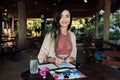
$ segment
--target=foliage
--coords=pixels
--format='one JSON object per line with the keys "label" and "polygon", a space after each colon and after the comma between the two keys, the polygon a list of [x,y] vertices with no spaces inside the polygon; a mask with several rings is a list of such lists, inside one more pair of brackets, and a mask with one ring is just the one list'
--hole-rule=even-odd
{"label": "foliage", "polygon": [[75,32],[76,28],[74,25],[72,28],[71,26],[71,31],[74,32]]}
{"label": "foliage", "polygon": [[41,25],[40,20],[32,20],[33,23],[29,23],[32,25],[29,27],[27,27],[27,35],[29,35],[33,37],[37,36],[40,32],[41,28]]}
{"label": "foliage", "polygon": [[35,32],[40,32],[41,26],[40,20],[33,20],[33,25]]}
{"label": "foliage", "polygon": [[48,24],[46,24],[45,27],[45,33],[49,32],[52,28],[53,27]]}
{"label": "foliage", "polygon": [[110,16],[110,28],[114,30],[112,31],[110,31],[109,39],[112,40],[119,40],[120,38],[119,34],[120,36],[120,12],[118,12],[113,14]]}
{"label": "foliage", "polygon": [[[120,13],[114,13],[110,15],[110,24],[109,33],[110,31],[109,38],[111,40],[116,40],[120,39],[119,34],[120,36],[120,29],[119,31],[120,27]],[[102,38],[103,37],[104,23],[104,18],[102,17],[100,17],[99,24],[98,23],[99,29],[99,37]],[[113,31],[111,31],[112,28]],[[118,29],[117,30],[117,28],[118,28]]]}
{"label": "foliage", "polygon": [[119,40],[120,38],[120,34],[119,30],[115,30],[114,32],[110,32],[110,40]]}
{"label": "foliage", "polygon": [[89,33],[93,33],[95,30],[95,26],[91,25],[89,25],[91,26],[86,28],[85,26],[84,32],[85,34]]}
{"label": "foliage", "polygon": [[27,34],[32,34],[32,29],[30,28],[27,29]]}

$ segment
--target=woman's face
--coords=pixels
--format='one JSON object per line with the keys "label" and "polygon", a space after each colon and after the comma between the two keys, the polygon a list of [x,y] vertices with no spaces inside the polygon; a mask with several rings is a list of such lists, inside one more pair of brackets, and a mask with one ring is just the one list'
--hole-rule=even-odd
{"label": "woman's face", "polygon": [[63,10],[62,14],[61,12],[61,17],[59,21],[60,26],[63,27],[68,27],[68,26],[70,23],[70,12],[67,10]]}

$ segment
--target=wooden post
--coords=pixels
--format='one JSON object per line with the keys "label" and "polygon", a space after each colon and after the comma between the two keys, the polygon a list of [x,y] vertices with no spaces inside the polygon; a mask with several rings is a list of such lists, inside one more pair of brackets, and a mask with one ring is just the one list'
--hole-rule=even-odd
{"label": "wooden post", "polygon": [[27,28],[26,19],[26,6],[24,0],[19,0],[18,3],[18,20],[19,24],[18,31],[18,45],[17,49],[20,50],[27,48],[26,47],[26,28],[27,30],[26,26]]}
{"label": "wooden post", "polygon": [[96,20],[95,23],[96,21],[95,26],[95,38],[98,39],[98,13],[97,12],[95,18],[96,16]]}
{"label": "wooden post", "polygon": [[[108,41],[109,39],[109,32],[110,20],[110,1],[112,0],[105,0],[105,12],[104,17],[105,21],[104,26],[104,33],[103,40]],[[105,44],[102,45],[104,46],[102,47],[107,48],[107,45]]]}
{"label": "wooden post", "polygon": [[2,37],[2,11],[0,11],[0,45],[1,47]]}
{"label": "wooden post", "polygon": [[11,24],[12,28],[12,34],[14,31],[14,17],[12,15],[12,26]]}

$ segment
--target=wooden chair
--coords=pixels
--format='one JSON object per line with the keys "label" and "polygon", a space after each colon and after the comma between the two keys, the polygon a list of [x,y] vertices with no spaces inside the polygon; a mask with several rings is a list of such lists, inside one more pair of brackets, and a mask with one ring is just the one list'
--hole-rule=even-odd
{"label": "wooden chair", "polygon": [[120,51],[114,50],[105,50],[104,53],[107,57],[106,60],[103,60],[103,64],[107,65],[108,66],[116,66],[120,67]]}

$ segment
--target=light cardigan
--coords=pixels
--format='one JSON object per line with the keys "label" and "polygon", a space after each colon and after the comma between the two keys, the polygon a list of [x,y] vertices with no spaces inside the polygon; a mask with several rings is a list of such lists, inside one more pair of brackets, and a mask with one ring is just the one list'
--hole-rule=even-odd
{"label": "light cardigan", "polygon": [[[43,61],[46,55],[49,57],[53,57],[56,58],[55,53],[56,55],[55,50],[55,44],[54,46],[55,41],[52,39],[51,38],[51,34],[50,33],[46,34],[46,35],[43,42],[40,50],[38,55],[38,59],[39,63],[43,63]],[[76,44],[76,37],[74,33],[70,31],[69,31],[72,44],[73,47],[71,53],[70,52],[70,57],[72,57],[76,60],[77,49]]]}

